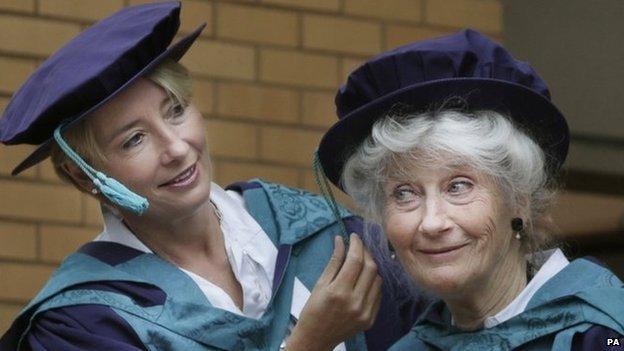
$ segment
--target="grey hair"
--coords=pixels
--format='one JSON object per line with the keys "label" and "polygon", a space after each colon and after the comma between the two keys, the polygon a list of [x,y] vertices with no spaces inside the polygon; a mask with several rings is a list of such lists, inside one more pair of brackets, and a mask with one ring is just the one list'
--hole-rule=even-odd
{"label": "grey hair", "polygon": [[[522,210],[525,226],[522,248],[526,254],[546,247],[550,240],[551,225],[547,213],[554,197],[555,183],[550,174],[544,153],[537,143],[503,114],[489,110],[467,112],[447,109],[432,112],[398,115],[390,112],[374,124],[371,133],[353,153],[344,166],[341,180],[343,188],[351,196],[367,218],[379,224],[383,224],[383,216],[387,200],[383,185],[391,176],[409,176],[409,165],[436,165],[452,162],[471,168],[493,180],[510,206]],[[387,242],[384,238],[379,244],[381,253],[387,252]]]}

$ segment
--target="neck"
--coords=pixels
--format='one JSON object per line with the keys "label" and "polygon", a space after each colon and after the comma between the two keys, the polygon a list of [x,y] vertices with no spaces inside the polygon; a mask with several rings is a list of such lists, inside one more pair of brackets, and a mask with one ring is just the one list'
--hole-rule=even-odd
{"label": "neck", "polygon": [[475,282],[471,288],[463,290],[459,296],[444,299],[448,306],[456,326],[463,330],[473,330],[481,328],[485,319],[498,313],[511,303],[521,292],[525,288],[527,283],[526,270],[526,262],[521,255],[515,259],[507,259],[503,258],[500,266],[496,268],[492,275],[487,276],[484,280]]}
{"label": "neck", "polygon": [[197,210],[188,216],[152,216],[158,218],[151,218],[135,216],[124,216],[124,221],[136,236],[142,242],[156,254],[161,257],[172,262],[181,267],[188,267],[201,259],[211,261],[222,261],[226,259],[224,247],[224,241],[220,226],[219,220],[209,200]]}

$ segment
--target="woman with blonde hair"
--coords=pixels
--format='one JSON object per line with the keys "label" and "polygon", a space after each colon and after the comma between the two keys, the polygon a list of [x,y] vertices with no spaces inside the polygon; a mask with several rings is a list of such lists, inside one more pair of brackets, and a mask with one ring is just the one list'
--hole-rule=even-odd
{"label": "woman with blonde hair", "polygon": [[406,299],[400,304],[382,297],[383,284],[375,262],[356,234],[351,235],[348,251],[339,234],[359,230],[361,220],[342,208],[331,208],[316,195],[259,180],[238,183],[225,190],[211,181],[204,120],[192,102],[191,86],[187,71],[177,62],[200,34],[203,26],[169,46],[179,27],[180,2],[163,2],[126,8],[88,28],[44,62],[15,94],[0,120],[0,141],[7,144],[33,143],[39,147],[14,169],[15,175],[51,155],[57,174],[94,197],[103,205],[104,230],[97,238],[66,258],[39,294],[26,306],[0,341],[0,349],[65,350],[382,350],[398,338],[406,323],[416,314],[414,299]]}

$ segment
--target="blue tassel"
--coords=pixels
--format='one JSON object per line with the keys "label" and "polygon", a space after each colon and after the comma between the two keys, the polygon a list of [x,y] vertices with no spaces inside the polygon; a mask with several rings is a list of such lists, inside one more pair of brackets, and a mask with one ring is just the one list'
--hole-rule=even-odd
{"label": "blue tassel", "polygon": [[122,184],[113,178],[107,176],[101,172],[97,171],[90,166],[65,142],[60,133],[61,129],[67,122],[63,122],[54,131],[54,138],[63,151],[75,162],[77,166],[81,168],[103,195],[113,203],[121,207],[138,215],[142,215],[148,209],[149,204],[147,199],[131,191]]}
{"label": "blue tassel", "polygon": [[96,178],[93,182],[105,197],[115,204],[138,215],[142,215],[148,208],[149,204],[147,199],[131,191],[122,184],[113,178],[108,177],[104,174],[100,172],[96,172]]}

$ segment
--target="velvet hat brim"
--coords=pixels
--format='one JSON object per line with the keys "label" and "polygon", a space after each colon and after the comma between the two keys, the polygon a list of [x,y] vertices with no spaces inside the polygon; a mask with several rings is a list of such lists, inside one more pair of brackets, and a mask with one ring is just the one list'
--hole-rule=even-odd
{"label": "velvet hat brim", "polygon": [[[205,26],[204,23],[190,34],[186,36],[171,46],[165,51],[148,63],[144,68],[129,79],[120,87],[98,103],[70,120],[73,120],[63,128],[66,129],[77,123],[118,95],[128,87],[141,78],[145,76],[166,59],[171,59],[177,61],[184,55],[198,37]],[[54,139],[50,137],[41,144],[28,156],[19,164],[13,170],[11,174],[14,176],[44,160],[50,155],[51,148],[54,143]]]}
{"label": "velvet hat brim", "polygon": [[[339,91],[336,99],[339,119],[323,136],[318,149],[318,156],[324,172],[328,179],[341,189],[340,177],[347,160],[371,132],[373,124],[388,113],[396,103],[408,105],[412,111],[425,112],[438,109],[451,98],[461,98],[463,108],[470,110],[494,110],[509,116],[515,125],[532,137],[544,151],[549,167],[548,172],[557,172],[567,156],[569,141],[569,130],[564,116],[551,101],[546,86],[528,65],[514,60],[496,44],[474,31],[468,30],[454,35],[396,49],[372,59],[351,74],[348,81]],[[434,73],[422,71],[427,64],[444,68],[437,75],[450,77],[438,79],[431,79]],[[488,60],[485,65],[487,70],[479,70],[479,58],[487,56]],[[506,69],[494,70],[490,61],[498,62]],[[457,76],[464,70],[468,76]],[[412,64],[419,67],[403,68]],[[410,76],[400,73],[402,69]]]}

